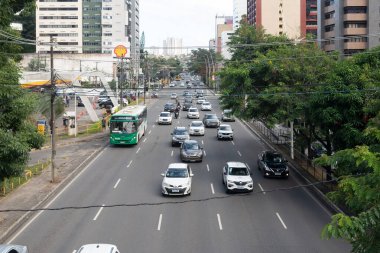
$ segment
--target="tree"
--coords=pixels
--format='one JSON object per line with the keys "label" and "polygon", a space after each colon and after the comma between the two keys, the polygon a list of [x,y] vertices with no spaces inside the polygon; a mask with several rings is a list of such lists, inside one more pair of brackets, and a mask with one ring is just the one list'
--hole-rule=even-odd
{"label": "tree", "polygon": [[[37,133],[36,127],[31,116],[36,110],[37,106],[37,100],[35,96],[20,88],[19,81],[19,70],[17,62],[20,58],[17,53],[21,52],[21,47],[15,43],[9,43],[7,40],[0,42],[0,52],[7,52],[7,54],[0,53],[0,151],[0,179],[21,174],[27,162],[31,148],[40,148],[44,140],[43,136]],[[13,19],[14,13],[23,9],[24,5],[33,1],[17,1],[3,0],[0,12],[0,29],[14,36],[18,36],[17,32],[13,31],[9,28],[9,24]]]}

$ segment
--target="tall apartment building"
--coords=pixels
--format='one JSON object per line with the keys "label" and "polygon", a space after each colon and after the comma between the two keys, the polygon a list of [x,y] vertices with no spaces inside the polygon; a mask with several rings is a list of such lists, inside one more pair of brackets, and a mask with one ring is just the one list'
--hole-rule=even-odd
{"label": "tall apartment building", "polygon": [[172,56],[179,55],[183,54],[182,45],[182,38],[178,38],[168,37],[167,39],[163,41],[163,55],[166,56]]}
{"label": "tall apartment building", "polygon": [[242,18],[243,15],[247,15],[247,0],[233,0],[233,29],[234,31],[240,27],[240,22]]}
{"label": "tall apartment building", "polygon": [[305,37],[307,33],[311,33],[316,34],[317,24],[317,19],[316,0],[248,0],[247,5],[247,19],[249,24],[265,28],[266,33],[274,35],[286,35],[291,39],[297,39]]}
{"label": "tall apartment building", "polygon": [[[129,50],[130,55],[138,58],[139,48],[139,21],[138,0],[37,0],[36,19],[36,36],[38,41],[45,42],[49,41],[51,34],[57,41],[58,46],[54,50],[55,52],[68,53],[91,53],[112,54],[114,48],[120,44],[126,46]],[[50,46],[37,45],[36,51],[42,53],[50,51]]]}
{"label": "tall apartment building", "polygon": [[363,51],[379,45],[380,43],[378,35],[380,31],[380,0],[346,0],[342,1],[332,0],[318,0],[318,38],[322,49],[328,52],[334,51],[338,51],[342,54],[349,55]]}
{"label": "tall apartment building", "polygon": [[222,47],[225,47],[225,45],[223,45],[222,37],[222,33],[225,32],[229,32],[229,33],[233,32],[233,17],[231,16],[216,16],[215,18],[215,22],[216,26],[215,29],[216,35],[215,33],[216,39],[215,37],[216,45],[216,50],[214,50],[218,53],[222,53]]}

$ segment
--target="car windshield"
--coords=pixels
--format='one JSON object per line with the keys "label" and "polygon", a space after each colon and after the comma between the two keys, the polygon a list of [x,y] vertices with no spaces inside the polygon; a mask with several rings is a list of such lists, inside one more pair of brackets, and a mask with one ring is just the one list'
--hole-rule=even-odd
{"label": "car windshield", "polygon": [[228,131],[231,130],[231,126],[220,126],[220,130]]}
{"label": "car windshield", "polygon": [[190,108],[189,111],[192,112],[197,112],[197,109],[195,108]]}
{"label": "car windshield", "polygon": [[172,96],[176,96],[176,93],[172,93]]}
{"label": "car windshield", "polygon": [[185,129],[175,129],[174,132],[175,135],[184,135],[188,134],[187,130]]}
{"label": "car windshield", "polygon": [[167,112],[163,112],[159,115],[162,117],[169,117],[170,115],[171,114]]}
{"label": "car windshield", "polygon": [[217,119],[217,116],[215,115],[206,115],[206,119]]}
{"label": "car windshield", "polygon": [[210,103],[208,102],[203,102],[203,105],[210,105]]}
{"label": "car windshield", "polygon": [[198,150],[200,149],[198,143],[194,142],[187,142],[189,143],[184,143],[184,149],[189,150]]}
{"label": "car windshield", "polygon": [[187,169],[180,169],[172,168],[174,169],[169,169],[166,174],[166,177],[175,178],[184,178],[188,177],[188,173]]}
{"label": "car windshield", "polygon": [[165,104],[165,107],[171,107],[175,104]]}
{"label": "car windshield", "polygon": [[284,162],[284,160],[282,156],[282,155],[279,154],[267,153],[266,157],[266,161],[270,163],[280,163]]}
{"label": "car windshield", "polygon": [[203,123],[201,122],[195,122],[191,123],[191,126],[194,127],[199,127],[203,126]]}
{"label": "car windshield", "polygon": [[238,168],[230,167],[229,170],[229,175],[244,176],[249,175],[248,170],[245,168]]}

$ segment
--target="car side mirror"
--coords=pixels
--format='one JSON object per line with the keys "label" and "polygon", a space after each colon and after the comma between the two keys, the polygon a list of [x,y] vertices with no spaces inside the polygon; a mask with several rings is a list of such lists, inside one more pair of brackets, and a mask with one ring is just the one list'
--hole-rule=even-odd
{"label": "car side mirror", "polygon": [[195,175],[192,173],[190,173],[190,177],[193,177]]}
{"label": "car side mirror", "polygon": [[160,175],[164,177],[165,175],[165,173],[160,173],[162,174]]}

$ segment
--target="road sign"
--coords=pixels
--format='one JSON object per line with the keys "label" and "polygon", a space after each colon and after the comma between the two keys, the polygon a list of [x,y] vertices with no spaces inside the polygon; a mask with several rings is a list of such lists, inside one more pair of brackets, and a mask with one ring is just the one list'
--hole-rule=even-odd
{"label": "road sign", "polygon": [[119,45],[115,47],[114,50],[115,55],[119,58],[120,58],[124,57],[127,53],[127,49],[126,47],[122,45]]}

